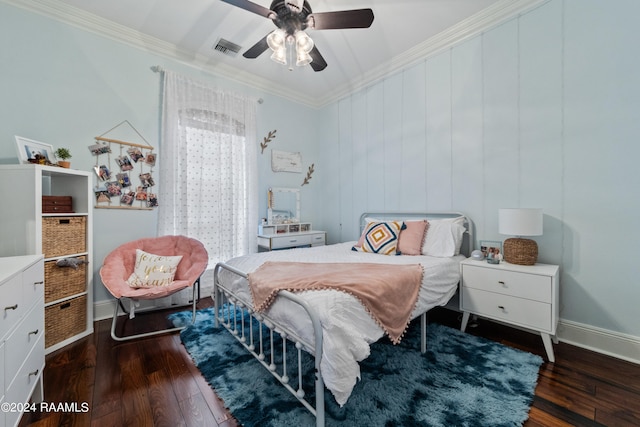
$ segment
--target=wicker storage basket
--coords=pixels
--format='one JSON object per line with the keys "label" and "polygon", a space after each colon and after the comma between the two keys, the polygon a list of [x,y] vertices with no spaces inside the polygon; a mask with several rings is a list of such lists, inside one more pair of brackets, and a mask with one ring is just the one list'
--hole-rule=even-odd
{"label": "wicker storage basket", "polygon": [[[58,267],[55,260],[45,262],[45,303],[51,302],[86,291],[86,264],[84,263],[78,266],[78,270],[71,267]],[[86,261],[86,256],[80,256],[80,258]]]}
{"label": "wicker storage basket", "polygon": [[504,241],[504,246],[503,250],[504,254],[504,260],[509,263],[521,265],[533,265],[537,262],[538,254],[538,247],[536,242],[530,239],[516,238],[510,238]]}
{"label": "wicker storage basket", "polygon": [[42,249],[45,258],[48,258],[86,252],[86,216],[69,216],[67,217],[46,217],[42,218],[43,224]]}
{"label": "wicker storage basket", "polygon": [[84,295],[49,306],[45,308],[45,347],[50,347],[64,340],[80,333],[86,329],[87,315],[86,305],[88,296]]}

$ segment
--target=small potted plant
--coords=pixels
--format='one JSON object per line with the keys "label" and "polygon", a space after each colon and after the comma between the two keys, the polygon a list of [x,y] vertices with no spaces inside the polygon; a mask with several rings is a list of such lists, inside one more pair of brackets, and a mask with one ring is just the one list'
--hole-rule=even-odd
{"label": "small potted plant", "polygon": [[64,168],[70,168],[70,162],[66,159],[70,159],[72,156],[68,148],[57,148],[54,154],[57,158],[62,160],[58,160],[58,165]]}

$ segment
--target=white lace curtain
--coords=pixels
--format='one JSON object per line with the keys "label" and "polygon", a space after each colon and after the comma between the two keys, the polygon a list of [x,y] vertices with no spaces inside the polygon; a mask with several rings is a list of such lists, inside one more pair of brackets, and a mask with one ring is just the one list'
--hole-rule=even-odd
{"label": "white lace curtain", "polygon": [[[229,93],[169,71],[164,71],[162,126],[162,137],[159,156],[160,161],[158,223],[158,235],[181,234],[198,239],[204,244],[209,254],[209,268],[213,267],[217,262],[256,251],[257,203],[257,155],[255,122],[256,100],[245,96]],[[210,276],[203,279],[203,296],[209,295]]]}

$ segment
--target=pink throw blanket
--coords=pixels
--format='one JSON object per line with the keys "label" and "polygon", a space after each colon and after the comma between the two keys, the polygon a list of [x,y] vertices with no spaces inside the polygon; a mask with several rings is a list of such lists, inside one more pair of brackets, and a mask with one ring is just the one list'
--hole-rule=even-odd
{"label": "pink throw blanket", "polygon": [[252,273],[248,274],[250,288],[255,311],[262,312],[268,308],[280,290],[296,291],[333,289],[348,293],[357,298],[376,322],[381,326],[395,345],[399,343],[411,320],[410,316],[417,302],[424,270],[420,264],[401,265],[366,263],[319,263],[275,262],[267,261]]}

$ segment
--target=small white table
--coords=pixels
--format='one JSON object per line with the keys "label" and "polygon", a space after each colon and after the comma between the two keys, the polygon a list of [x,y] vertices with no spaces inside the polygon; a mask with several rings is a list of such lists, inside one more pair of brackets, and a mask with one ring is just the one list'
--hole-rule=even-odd
{"label": "small white table", "polygon": [[326,232],[318,230],[310,230],[308,231],[272,234],[258,234],[258,250],[269,251],[280,249],[285,249],[309,246],[322,246],[326,244]]}
{"label": "small white table", "polygon": [[465,331],[470,314],[495,320],[539,332],[542,338],[549,362],[555,362],[552,340],[557,343],[556,330],[559,317],[559,265],[539,264],[527,266],[506,263],[492,264],[482,261],[467,259],[460,264],[462,274],[460,307],[463,314],[461,330]]}

